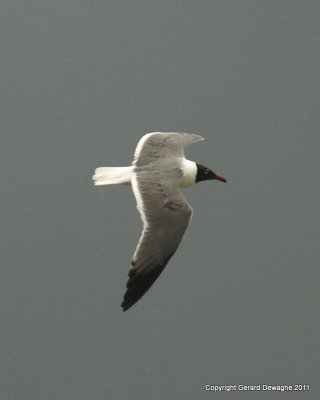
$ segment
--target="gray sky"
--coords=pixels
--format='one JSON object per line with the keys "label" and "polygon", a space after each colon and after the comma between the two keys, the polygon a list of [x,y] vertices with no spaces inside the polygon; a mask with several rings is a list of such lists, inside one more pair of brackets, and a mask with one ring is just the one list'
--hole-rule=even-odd
{"label": "gray sky", "polygon": [[[314,399],[320,397],[319,332],[319,35],[319,1],[154,1],[19,0],[2,3],[0,16],[1,60],[2,189],[3,209],[1,228],[4,234],[0,285],[2,365],[0,391],[2,400],[203,399],[247,399],[247,392],[213,394],[205,391],[205,385],[310,384],[310,392],[254,393],[256,399]],[[194,132],[207,138],[187,148],[187,156],[227,177],[228,185],[205,182],[183,192],[195,211],[183,243],[159,279],[139,303],[124,314],[120,308],[130,262],[141,231],[141,222],[129,187],[94,188],[90,179],[95,167],[129,165],[137,142],[144,133],[161,130]]]}

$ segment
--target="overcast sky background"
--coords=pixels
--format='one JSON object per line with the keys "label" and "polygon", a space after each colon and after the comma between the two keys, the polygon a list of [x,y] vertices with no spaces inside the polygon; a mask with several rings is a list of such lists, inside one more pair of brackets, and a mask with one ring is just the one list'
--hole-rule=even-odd
{"label": "overcast sky background", "polygon": [[[2,201],[3,207],[0,293],[2,350],[0,396],[2,400],[203,399],[246,399],[249,393],[206,393],[205,384],[310,384],[309,393],[254,393],[256,399],[315,399],[320,397],[319,328],[319,142],[319,46],[320,1],[257,1],[71,0],[3,1],[0,14],[1,62]],[[187,156],[225,176],[229,183],[205,182],[183,192],[195,213],[180,248],[154,286],[138,304],[124,314],[120,308],[130,262],[141,231],[141,223],[130,187],[95,188],[90,179],[97,166],[122,166],[130,164],[136,144],[143,134],[154,131],[184,131],[203,135],[206,139],[187,148]]]}

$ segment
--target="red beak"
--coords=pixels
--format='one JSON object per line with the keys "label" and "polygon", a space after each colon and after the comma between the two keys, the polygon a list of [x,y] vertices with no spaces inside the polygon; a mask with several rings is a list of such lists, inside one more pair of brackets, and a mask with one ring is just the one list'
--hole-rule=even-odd
{"label": "red beak", "polygon": [[220,176],[216,174],[215,175],[213,179],[218,180],[225,183],[227,182],[225,178],[222,176]]}

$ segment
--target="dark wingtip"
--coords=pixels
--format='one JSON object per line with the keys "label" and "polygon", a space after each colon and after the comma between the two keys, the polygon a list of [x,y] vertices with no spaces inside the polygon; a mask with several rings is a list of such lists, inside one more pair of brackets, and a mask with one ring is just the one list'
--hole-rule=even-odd
{"label": "dark wingtip", "polygon": [[124,300],[121,304],[122,310],[124,312],[131,308],[136,302],[137,301],[132,302],[128,302]]}
{"label": "dark wingtip", "polygon": [[153,284],[161,273],[165,267],[169,259],[173,254],[173,252],[166,262],[161,264],[155,265],[149,270],[145,271],[142,273],[138,273],[136,270],[132,269],[129,272],[129,279],[126,286],[127,288],[126,292],[125,292],[123,301],[121,304],[123,311],[125,311],[132,307],[139,299],[145,295],[145,294]]}

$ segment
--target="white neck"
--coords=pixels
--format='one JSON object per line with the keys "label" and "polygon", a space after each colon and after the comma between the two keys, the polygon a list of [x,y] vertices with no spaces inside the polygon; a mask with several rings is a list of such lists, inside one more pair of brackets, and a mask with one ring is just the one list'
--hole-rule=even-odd
{"label": "white neck", "polygon": [[180,187],[185,187],[194,185],[195,183],[197,172],[197,167],[195,162],[185,159],[184,160],[182,169],[183,173],[183,176],[180,182]]}

